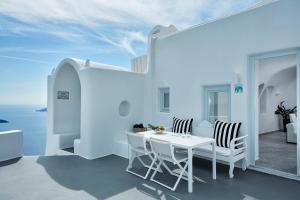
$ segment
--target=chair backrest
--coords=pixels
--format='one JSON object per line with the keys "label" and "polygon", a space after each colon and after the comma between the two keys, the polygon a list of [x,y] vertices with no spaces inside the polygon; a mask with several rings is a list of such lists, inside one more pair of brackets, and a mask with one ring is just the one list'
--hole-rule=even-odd
{"label": "chair backrest", "polygon": [[127,133],[127,137],[129,145],[134,148],[142,148],[146,150],[146,142],[144,136],[144,135],[136,133]]}
{"label": "chair backrest", "polygon": [[173,158],[174,156],[174,149],[170,143],[165,141],[152,138],[150,138],[150,143],[152,151],[161,155],[167,156]]}

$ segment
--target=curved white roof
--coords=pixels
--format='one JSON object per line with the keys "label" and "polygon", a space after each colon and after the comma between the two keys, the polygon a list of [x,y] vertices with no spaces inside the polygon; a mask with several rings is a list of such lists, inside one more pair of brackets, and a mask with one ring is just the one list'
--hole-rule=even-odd
{"label": "curved white roof", "polygon": [[80,67],[80,68],[83,67],[93,68],[102,69],[110,70],[123,71],[129,72],[129,70],[124,67],[117,66],[106,64],[94,62],[87,60],[83,60],[75,58],[67,58],[77,63]]}
{"label": "curved white roof", "polygon": [[94,62],[92,62],[88,60],[83,60],[75,58],[67,58],[63,60],[62,60],[55,69],[52,70],[52,74],[54,74],[62,67],[66,64],[70,64],[71,65],[78,71],[84,69],[92,68],[96,69],[107,70],[115,71],[128,72],[132,72],[128,69],[127,69],[124,67],[117,66],[105,64]]}

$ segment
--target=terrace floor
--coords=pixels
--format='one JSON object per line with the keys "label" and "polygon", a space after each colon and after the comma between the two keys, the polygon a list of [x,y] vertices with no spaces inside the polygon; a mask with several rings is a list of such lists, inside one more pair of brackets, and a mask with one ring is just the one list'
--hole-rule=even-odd
{"label": "terrace floor", "polygon": [[[256,199],[299,199],[300,193],[300,182],[290,180],[249,170],[245,172],[239,169],[235,169],[235,175],[234,179],[228,179],[228,167],[220,164],[217,165],[217,180],[212,180],[211,175],[211,163],[205,160],[197,159],[194,160],[194,174],[203,180],[201,182],[194,182],[194,193],[190,194],[187,191],[187,182],[181,181],[175,193],[158,185],[148,180],[143,180],[124,171],[129,160],[113,155],[94,160],[87,160],[74,155],[67,155],[65,156],[40,156],[24,157],[20,159],[0,163],[0,199],[7,200],[17,200],[21,199],[40,200],[59,200],[70,199],[74,200],[107,199],[133,199],[137,200],[148,199],[164,199],[168,200],[179,199],[228,199],[232,200],[237,199],[243,200]],[[170,183],[175,180],[168,176],[165,180]]]}
{"label": "terrace floor", "polygon": [[259,159],[256,163],[256,165],[277,170],[294,174],[297,174],[297,144],[289,143],[286,142],[286,132],[276,131],[268,133],[259,135]]}

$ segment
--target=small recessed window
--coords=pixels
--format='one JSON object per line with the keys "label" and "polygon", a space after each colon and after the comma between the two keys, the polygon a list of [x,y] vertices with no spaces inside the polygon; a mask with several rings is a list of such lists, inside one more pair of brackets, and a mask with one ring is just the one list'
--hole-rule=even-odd
{"label": "small recessed window", "polygon": [[230,85],[217,85],[213,86],[205,86],[204,89],[204,111],[205,117],[204,115],[205,120],[209,121],[209,122],[213,123],[218,120],[228,122],[230,121],[231,114],[230,110],[232,109],[230,108],[231,102],[231,89]]}
{"label": "small recessed window", "polygon": [[159,106],[160,112],[169,112],[170,102],[170,93],[169,88],[160,88],[159,91],[159,96],[160,108]]}

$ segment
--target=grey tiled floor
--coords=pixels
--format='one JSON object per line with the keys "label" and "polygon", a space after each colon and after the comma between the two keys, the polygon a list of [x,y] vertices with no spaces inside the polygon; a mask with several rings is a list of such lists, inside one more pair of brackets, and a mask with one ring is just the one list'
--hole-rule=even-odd
{"label": "grey tiled floor", "polygon": [[261,134],[259,138],[259,160],[255,163],[259,166],[265,167],[291,173],[296,174],[297,170],[297,155],[296,150],[297,152],[297,146],[296,144],[288,143],[286,141],[286,134],[285,132],[275,131],[277,132],[273,132],[265,134]]}
{"label": "grey tiled floor", "polygon": [[[0,163],[0,200],[61,200],[65,199],[76,200],[107,199],[127,199],[132,200],[155,199],[219,199],[265,199],[269,200],[282,199],[299,199],[300,195],[300,182],[285,179],[249,170],[245,172],[239,169],[235,169],[235,175],[234,179],[228,179],[228,166],[217,164],[217,180],[213,181],[211,177],[211,165],[209,161],[198,159],[194,161],[194,174],[203,180],[200,182],[194,182],[194,193],[190,195],[187,191],[187,182],[181,181],[178,188],[175,193],[148,180],[143,180],[124,171],[129,160],[113,155],[94,160],[87,160],[74,155],[68,156],[54,156],[24,157],[19,160],[8,162]],[[168,176],[161,176],[160,178],[169,184],[175,180]]]}

